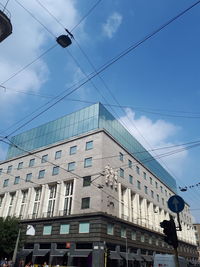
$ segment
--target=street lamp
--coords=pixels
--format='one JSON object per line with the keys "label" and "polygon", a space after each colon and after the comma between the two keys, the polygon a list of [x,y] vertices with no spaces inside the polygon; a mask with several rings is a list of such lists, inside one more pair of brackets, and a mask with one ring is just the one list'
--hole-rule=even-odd
{"label": "street lamp", "polygon": [[128,267],[128,248],[127,239],[127,235],[126,238],[126,263],[127,267]]}

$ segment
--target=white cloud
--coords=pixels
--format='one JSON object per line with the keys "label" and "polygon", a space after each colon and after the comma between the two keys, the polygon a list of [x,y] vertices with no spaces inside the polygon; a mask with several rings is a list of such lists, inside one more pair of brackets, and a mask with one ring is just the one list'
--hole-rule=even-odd
{"label": "white cloud", "polygon": [[[7,8],[8,8],[11,14],[11,20],[13,27],[13,33],[1,43],[0,56],[1,60],[0,65],[0,84],[26,65],[43,53],[48,48],[56,44],[55,38],[52,36],[36,21],[15,1],[10,1]],[[41,59],[27,68],[22,72],[5,84],[6,87],[24,91],[38,91],[48,78],[50,73],[43,57]],[[75,1],[71,0],[66,1],[64,0],[50,0],[42,1],[41,2],[51,12],[55,15],[55,17],[70,29],[75,25],[78,20],[78,13],[75,7]],[[36,1],[25,1],[20,0],[19,2],[30,11],[56,36],[64,33],[64,29],[47,13],[45,11]],[[1,108],[6,107],[8,103],[11,104],[22,101],[22,95],[13,94],[8,92],[6,94],[0,89],[0,104]]]}
{"label": "white cloud", "polygon": [[[126,116],[121,117],[120,121],[121,121],[137,140],[148,150],[164,147],[171,146],[175,144],[169,140],[173,137],[180,131],[180,127],[173,124],[160,119],[154,122],[150,119],[145,116],[141,116],[140,118],[136,119],[135,114],[131,109],[126,109]],[[183,170],[183,164],[187,156],[187,151],[185,150],[179,153],[175,153],[179,150],[183,149],[183,146],[176,147],[172,147],[167,149],[157,150],[154,152],[150,152],[154,157],[158,158],[158,159],[165,169],[167,167],[176,175],[181,175]],[[167,153],[172,154],[168,156],[162,154],[166,154]],[[159,155],[161,156],[161,160],[159,159]],[[163,166],[163,162],[165,163]]]}
{"label": "white cloud", "polygon": [[113,36],[117,31],[122,22],[122,15],[116,12],[115,12],[110,16],[109,16],[105,24],[103,24],[103,32],[108,38],[112,38]]}

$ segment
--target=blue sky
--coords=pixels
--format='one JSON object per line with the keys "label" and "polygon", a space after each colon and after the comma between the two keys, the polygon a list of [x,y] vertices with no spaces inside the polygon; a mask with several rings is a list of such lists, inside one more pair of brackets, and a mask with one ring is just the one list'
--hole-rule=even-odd
{"label": "blue sky", "polygon": [[[200,30],[198,26],[200,21],[200,4],[199,4],[153,37],[109,67],[97,77],[83,86],[69,97],[49,110],[16,133],[33,127],[88,105],[88,103],[70,100],[70,99],[123,105],[129,107],[123,110],[116,107],[108,108],[139,140],[148,149],[169,146],[199,140],[199,121],[200,77],[199,73],[200,65]],[[39,5],[38,1],[10,0],[7,7],[10,12],[13,26],[13,34],[0,44],[0,82],[6,89],[0,87],[0,135],[5,135],[16,129],[16,125],[4,132],[8,128],[50,100],[47,96],[56,96],[84,78],[94,70],[78,47],[75,41],[66,49],[57,46],[39,60],[5,83],[4,82],[16,72],[55,44],[55,37],[65,33],[63,28]],[[80,23],[73,32],[74,37],[93,65],[97,69],[130,46],[134,44],[195,2],[187,0],[175,1],[154,0],[150,1],[144,0],[127,1],[117,0],[102,0],[85,20]],[[177,180],[177,184],[182,186],[195,184],[199,182],[199,146],[167,157],[163,157],[161,163]],[[97,1],[91,0],[84,1],[60,0],[42,0],[40,1],[68,30],[72,29]],[[200,223],[200,210],[193,210],[199,208],[197,204],[200,199],[199,187],[195,187],[181,194],[190,205],[194,216]],[[6,151],[6,146],[0,143],[0,159],[4,159]],[[37,22],[19,3],[31,12],[53,35]],[[189,118],[166,116],[166,114],[183,116],[196,118]],[[167,152],[163,149],[156,154]],[[7,1],[1,1],[2,5]],[[157,114],[151,114],[156,110]],[[113,93],[110,95],[108,89]]]}

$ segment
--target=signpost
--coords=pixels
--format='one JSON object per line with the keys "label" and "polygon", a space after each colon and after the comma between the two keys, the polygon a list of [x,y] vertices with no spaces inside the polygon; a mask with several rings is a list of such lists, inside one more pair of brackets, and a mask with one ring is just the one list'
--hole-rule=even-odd
{"label": "signpost", "polygon": [[[177,213],[177,217],[179,225],[179,229],[177,230],[182,231],[182,228],[180,223],[179,212],[180,212],[184,209],[185,203],[183,199],[179,196],[177,195],[173,195],[175,196],[170,197],[167,203],[168,203],[168,207],[172,212]],[[178,258],[178,254],[177,247],[174,247],[174,251],[176,264],[177,267],[180,267],[179,264]],[[172,217],[172,215],[170,220],[173,220],[174,221]],[[175,235],[176,233],[176,227],[175,229]]]}

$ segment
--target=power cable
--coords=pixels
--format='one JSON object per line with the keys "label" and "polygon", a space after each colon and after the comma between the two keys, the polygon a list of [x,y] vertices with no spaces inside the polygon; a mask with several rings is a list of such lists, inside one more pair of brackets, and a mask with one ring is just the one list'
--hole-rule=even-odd
{"label": "power cable", "polygon": [[[106,63],[101,66],[97,71],[97,72],[92,73],[89,75],[88,76],[89,78],[80,85],[76,90],[78,89],[92,79],[105,70],[120,59],[124,56],[129,53],[143,43],[152,37],[174,21],[180,17],[198,4],[200,3],[200,1],[197,1],[197,2],[186,9],[180,13],[176,16],[171,19],[156,30],[146,36],[140,41],[135,44],[134,44],[123,51],[115,57],[110,60]],[[57,102],[53,105],[50,108],[62,100],[63,98],[61,100]],[[44,112],[48,110],[47,108]],[[4,81],[3,85],[5,83]]]}

